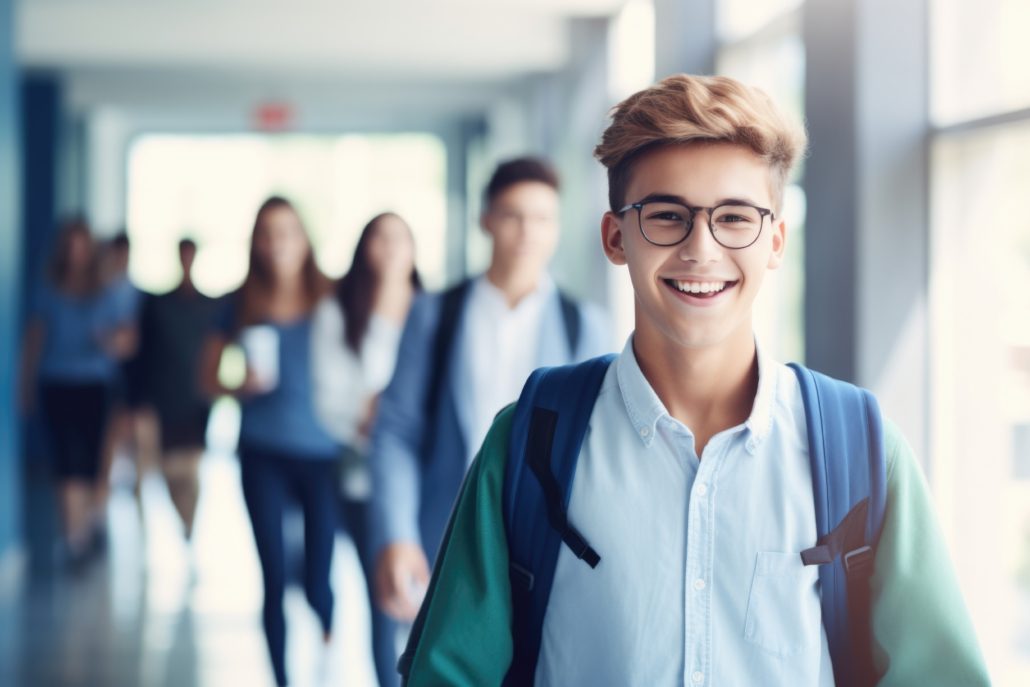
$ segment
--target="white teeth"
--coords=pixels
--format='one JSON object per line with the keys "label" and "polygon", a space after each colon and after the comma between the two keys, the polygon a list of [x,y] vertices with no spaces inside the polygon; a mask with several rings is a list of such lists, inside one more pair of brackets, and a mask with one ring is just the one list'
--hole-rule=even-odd
{"label": "white teeth", "polygon": [[695,282],[673,281],[679,291],[689,293],[711,293],[721,291],[726,288],[727,282]]}

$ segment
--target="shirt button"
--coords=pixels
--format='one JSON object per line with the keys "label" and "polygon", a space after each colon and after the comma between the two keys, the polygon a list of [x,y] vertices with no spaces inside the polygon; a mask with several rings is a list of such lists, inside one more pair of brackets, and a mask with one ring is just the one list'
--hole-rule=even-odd
{"label": "shirt button", "polygon": [[693,583],[694,590],[700,591],[704,589],[706,585],[705,581],[701,578],[697,578]]}
{"label": "shirt button", "polygon": [[649,427],[644,426],[640,428],[639,433],[641,437],[646,438],[650,435],[651,431]]}
{"label": "shirt button", "polygon": [[698,685],[703,683],[704,679],[704,674],[699,671],[694,671],[691,677],[693,683]]}
{"label": "shirt button", "polygon": [[706,495],[708,491],[707,485],[703,483],[699,483],[696,488],[697,494],[702,497]]}

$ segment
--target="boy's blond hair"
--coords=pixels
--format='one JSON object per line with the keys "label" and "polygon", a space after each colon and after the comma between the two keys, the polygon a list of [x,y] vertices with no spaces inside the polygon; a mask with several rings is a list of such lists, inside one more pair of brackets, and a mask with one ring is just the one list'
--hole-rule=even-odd
{"label": "boy's blond hair", "polygon": [[808,138],[802,126],[789,120],[763,91],[726,77],[709,77],[680,74],[668,78],[627,98],[612,109],[612,120],[594,151],[595,156],[608,170],[610,207],[616,213],[626,202],[625,195],[634,163],[641,153],[659,146],[692,143],[729,143],[744,146],[766,161],[770,166],[772,195],[778,210],[782,202],[783,188],[792,169],[805,150]]}

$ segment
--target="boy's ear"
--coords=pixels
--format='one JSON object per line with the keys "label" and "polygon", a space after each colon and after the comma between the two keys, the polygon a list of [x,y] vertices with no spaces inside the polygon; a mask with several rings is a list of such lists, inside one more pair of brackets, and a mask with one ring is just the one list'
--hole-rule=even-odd
{"label": "boy's ear", "polygon": [[603,250],[609,261],[616,265],[624,265],[627,263],[623,241],[624,235],[617,216],[613,212],[609,211],[603,215],[601,225],[601,237]]}
{"label": "boy's ear", "polygon": [[785,249],[786,237],[786,224],[782,219],[773,224],[772,228],[772,250],[770,254],[767,267],[770,269],[775,269],[779,267],[782,262]]}

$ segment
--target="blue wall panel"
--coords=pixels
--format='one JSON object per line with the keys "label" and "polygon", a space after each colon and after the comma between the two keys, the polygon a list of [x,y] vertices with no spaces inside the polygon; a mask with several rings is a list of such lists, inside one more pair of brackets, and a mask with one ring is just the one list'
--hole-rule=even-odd
{"label": "blue wall panel", "polygon": [[18,418],[16,402],[16,390],[21,290],[21,216],[20,212],[19,79],[12,49],[13,39],[13,0],[0,0],[0,558],[20,543],[22,481],[19,456]]}

